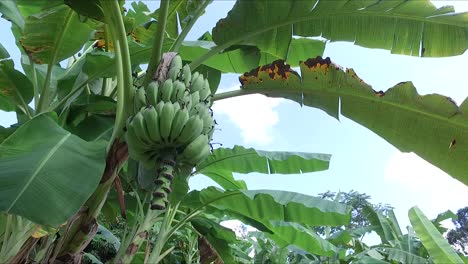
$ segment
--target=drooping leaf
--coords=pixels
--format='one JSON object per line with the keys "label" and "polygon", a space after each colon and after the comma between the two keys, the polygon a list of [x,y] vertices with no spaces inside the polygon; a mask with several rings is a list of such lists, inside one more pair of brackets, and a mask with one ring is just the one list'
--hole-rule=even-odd
{"label": "drooping leaf", "polygon": [[97,142],[86,142],[64,130],[46,115],[40,115],[20,127],[0,145],[0,210],[8,213],[21,215],[37,223],[48,226],[57,226],[63,223],[80,208],[95,189],[100,180],[105,164],[105,145],[103,141]]}
{"label": "drooping leaf", "polygon": [[256,150],[251,148],[247,149],[241,146],[234,146],[234,148],[221,148],[215,149],[211,155],[203,162],[196,167],[198,173],[204,174],[216,182],[225,189],[246,189],[245,182],[234,179],[232,172],[243,173],[248,173],[255,172],[269,174],[294,174],[318,171],[328,169],[330,155],[326,154],[320,154],[293,152],[267,151]]}
{"label": "drooping leaf", "polygon": [[310,253],[319,255],[324,256],[331,256],[337,253],[338,249],[332,244],[315,233],[299,224],[295,223],[286,222],[278,221],[271,221],[273,228],[274,235],[268,235],[277,242],[279,246],[286,247],[292,244]]}
{"label": "drooping leaf", "polygon": [[25,110],[28,103],[32,100],[33,94],[33,88],[32,84],[26,76],[12,67],[12,65],[8,65],[5,61],[0,61],[0,110],[9,111],[15,111],[17,105],[20,109]]}
{"label": "drooping leaf", "polygon": [[242,190],[222,191],[214,187],[210,187],[199,191],[193,191],[184,199],[184,203],[190,207],[196,208],[203,205],[221,210],[227,214],[232,213],[250,218],[261,223],[266,227],[271,226],[269,220],[275,220],[289,222],[295,222],[312,226],[323,225],[328,225],[333,226],[345,224],[349,221],[349,209],[346,205],[298,193],[284,191],[266,190]]}
{"label": "drooping leaf", "polygon": [[40,64],[48,64],[53,65],[58,62],[75,54],[89,38],[93,29],[89,24],[80,22],[78,14],[66,5],[60,5],[49,9],[39,14],[32,15],[27,17],[25,26],[23,31],[23,35],[20,41],[25,51],[34,62]]}
{"label": "drooping leaf", "polygon": [[254,93],[261,93],[271,97],[282,97],[290,99],[304,105],[322,109],[330,115],[337,118],[340,113],[373,131],[403,152],[413,152],[446,172],[463,183],[468,184],[468,165],[466,161],[468,150],[468,116],[465,114],[468,108],[467,99],[458,107],[450,98],[437,94],[419,95],[411,82],[400,83],[385,92],[374,90],[362,80],[357,75],[352,69],[344,70],[331,62],[329,58],[325,59],[318,57],[300,63],[301,76],[280,61],[260,67],[239,77],[245,94]]}
{"label": "drooping leaf", "polygon": [[423,213],[418,207],[412,207],[408,213],[411,224],[422,243],[427,250],[432,259],[435,263],[463,263],[463,261],[457,254],[432,223]]}
{"label": "drooping leaf", "polygon": [[184,205],[195,209],[205,207],[209,210],[213,210],[221,215],[227,215],[268,233],[283,246],[297,243],[297,245],[313,252],[329,255],[335,252],[333,245],[325,241],[318,236],[309,232],[305,233],[305,228],[299,224],[314,226],[319,225],[342,225],[348,223],[350,216],[350,208],[342,204],[306,195],[291,192],[267,190],[249,190],[221,191],[212,186],[201,191],[192,191],[186,198],[183,203]]}
{"label": "drooping leaf", "polygon": [[328,169],[329,162],[330,158],[330,154],[321,154],[298,152],[268,151],[256,150],[252,148],[245,148],[237,145],[232,148],[216,148],[213,152],[206,160],[197,166],[197,170],[201,172],[206,169],[224,169],[239,173],[247,173],[256,172],[268,174],[293,174],[319,171]]}
{"label": "drooping leaf", "polygon": [[352,1],[344,0],[328,1],[324,0],[306,1],[270,1],[264,0],[258,1],[242,0],[237,2],[226,18],[219,20],[213,31],[213,38],[216,44],[229,46],[235,44],[241,44],[257,46],[261,51],[269,53],[283,59],[287,56],[292,36],[315,37],[321,36],[332,41],[350,41],[365,47],[388,49],[393,53],[417,56],[426,56],[431,57],[450,56],[462,54],[468,48],[468,18],[467,13],[453,14],[453,7],[443,7],[437,10],[429,0],[416,0]]}

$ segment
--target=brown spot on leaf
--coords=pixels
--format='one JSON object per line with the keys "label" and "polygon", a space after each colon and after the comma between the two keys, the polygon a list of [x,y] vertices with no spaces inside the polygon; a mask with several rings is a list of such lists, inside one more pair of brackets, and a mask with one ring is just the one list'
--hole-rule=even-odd
{"label": "brown spot on leaf", "polygon": [[332,64],[332,63],[329,57],[328,57],[324,59],[320,56],[315,57],[317,58],[310,58],[303,63],[310,68],[316,67],[320,67],[320,66],[324,65],[328,66]]}
{"label": "brown spot on leaf", "polygon": [[374,91],[375,96],[379,97],[383,97],[385,94],[385,92],[381,91]]}
{"label": "brown spot on leaf", "polygon": [[449,146],[449,149],[454,149],[456,144],[456,139],[454,139],[450,142]]}
{"label": "brown spot on leaf", "polygon": [[299,75],[295,71],[291,70],[290,64],[286,64],[284,60],[277,60],[269,64],[258,67],[250,71],[245,73],[239,77],[239,81],[243,87],[247,82],[252,81],[263,82],[263,78],[258,78],[261,72],[267,73],[271,80],[280,79],[288,80],[291,74]]}
{"label": "brown spot on leaf", "polygon": [[2,94],[6,97],[11,97],[13,94],[13,88],[9,86],[5,86],[7,87],[1,87],[0,92]]}

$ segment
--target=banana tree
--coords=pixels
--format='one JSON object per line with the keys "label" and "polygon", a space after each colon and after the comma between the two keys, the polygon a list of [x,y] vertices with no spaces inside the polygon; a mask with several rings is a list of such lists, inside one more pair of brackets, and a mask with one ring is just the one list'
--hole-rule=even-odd
{"label": "banana tree", "polygon": [[[133,224],[119,254],[121,261],[131,261],[157,220],[162,219],[160,235],[149,258],[152,262],[162,260],[164,243],[172,234],[207,208],[232,214],[264,231],[272,233],[283,244],[317,241],[306,249],[331,255],[332,247],[304,229],[303,224],[340,225],[345,221],[346,208],[321,209],[312,198],[269,191],[244,191],[246,185],[233,179],[232,172],[290,173],[326,169],[327,156],[301,153],[270,153],[239,148],[214,151],[203,161],[208,152],[207,145],[213,127],[208,126],[197,148],[181,145],[168,154],[157,144],[141,146],[158,135],[140,133],[144,116],[154,114],[158,99],[151,103],[149,93],[158,87],[158,96],[171,100],[162,90],[169,79],[182,83],[192,98],[197,83],[186,76],[198,74],[203,82],[203,101],[198,98],[196,116],[204,111],[203,119],[210,121],[209,107],[213,102],[232,97],[257,93],[294,100],[302,105],[319,108],[336,118],[342,114],[367,127],[403,151],[413,151],[462,182],[467,183],[465,155],[466,101],[458,106],[449,98],[439,95],[420,96],[411,83],[401,83],[385,92],[376,92],[350,69],[343,69],[320,57],[327,42],[309,38],[319,36],[332,41],[345,40],[365,47],[389,49],[392,53],[429,57],[453,56],[463,53],[468,45],[468,25],[466,14],[456,14],[451,6],[437,9],[428,1],[238,1],[225,19],[220,19],[212,31],[193,42],[185,38],[211,1],[162,1],[159,9],[152,12],[142,3],[132,3],[132,9],[127,12],[120,1],[0,1],[0,14],[12,23],[12,30],[22,54],[22,72],[15,70],[13,61],[6,50],[0,45],[0,110],[17,112],[18,123],[8,128],[0,128],[0,210],[9,215],[17,215],[30,220],[39,228],[61,227],[57,237],[53,231],[48,232],[44,259],[79,263],[84,249],[98,229],[97,218],[105,204],[109,191],[115,185],[122,209],[126,198],[133,194],[137,207]],[[276,203],[286,208],[298,204],[323,212],[322,221],[308,223],[299,213],[287,218],[268,215],[268,221],[264,221],[261,207],[250,205],[263,200]],[[187,178],[195,173],[202,173],[218,181],[225,190],[208,189],[203,192],[187,192]],[[241,73],[239,90],[217,94],[221,74],[228,72]],[[161,135],[163,143],[175,144],[170,128],[172,111],[165,106]],[[124,191],[119,176],[121,172],[138,182],[133,191]],[[228,207],[230,196],[245,198],[245,211]],[[25,243],[21,250],[24,258],[35,247],[34,243]],[[144,167],[157,167],[145,178]],[[234,155],[234,159],[219,160],[220,155]],[[204,155],[190,159],[198,150]],[[290,68],[300,66],[301,75]],[[182,160],[183,166],[176,166],[174,160]],[[180,211],[187,215],[178,221]],[[148,64],[146,72],[141,68],[143,64]],[[68,66],[59,63],[68,59]]]}

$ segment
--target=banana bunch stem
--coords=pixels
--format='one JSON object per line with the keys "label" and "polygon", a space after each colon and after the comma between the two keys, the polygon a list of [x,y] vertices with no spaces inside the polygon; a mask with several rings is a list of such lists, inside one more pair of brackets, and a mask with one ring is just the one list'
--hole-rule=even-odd
{"label": "banana bunch stem", "polygon": [[174,177],[174,171],[176,164],[175,157],[176,159],[176,154],[175,150],[171,150],[162,155],[160,161],[157,162],[156,171],[156,175],[155,180],[156,188],[152,195],[154,196],[151,202],[151,209],[156,210],[165,210],[169,203],[168,198],[169,194],[172,192],[171,185],[172,181]]}

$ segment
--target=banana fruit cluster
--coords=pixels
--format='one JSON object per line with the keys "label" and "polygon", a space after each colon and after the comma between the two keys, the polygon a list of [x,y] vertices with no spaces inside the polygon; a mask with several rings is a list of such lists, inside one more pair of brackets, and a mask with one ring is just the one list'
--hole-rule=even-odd
{"label": "banana fruit cluster", "polygon": [[[210,143],[214,130],[214,121],[211,107],[211,92],[208,81],[203,75],[197,72],[192,73],[188,64],[182,66],[182,59],[178,55],[172,60],[168,74],[168,78],[163,82],[153,81],[146,88],[141,87],[136,89],[134,97],[134,115],[128,119],[126,127],[126,139],[130,157],[143,163],[146,167],[151,168],[161,163],[156,181],[157,189],[153,194],[156,198],[153,202],[154,209],[164,209],[167,195],[170,191],[170,183],[172,179],[173,168],[176,164],[183,164],[194,166],[204,160],[210,153]],[[174,159],[168,158],[169,154],[173,154]]]}

